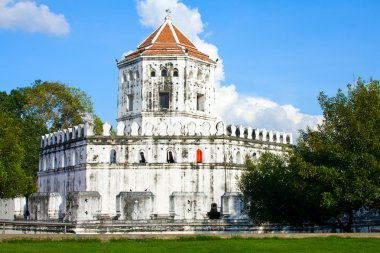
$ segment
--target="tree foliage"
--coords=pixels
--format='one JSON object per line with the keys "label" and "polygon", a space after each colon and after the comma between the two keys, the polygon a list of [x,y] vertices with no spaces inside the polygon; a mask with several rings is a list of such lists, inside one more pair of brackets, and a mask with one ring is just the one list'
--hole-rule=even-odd
{"label": "tree foliage", "polygon": [[[249,212],[253,220],[259,223],[267,221],[276,222],[302,223],[307,221],[319,224],[328,224],[332,222],[341,228],[350,231],[354,212],[362,207],[378,208],[380,204],[380,92],[379,81],[373,80],[366,82],[360,80],[354,85],[348,85],[347,96],[340,89],[334,97],[329,97],[322,92],[318,98],[325,119],[315,132],[309,128],[306,132],[302,132],[298,142],[289,153],[287,157],[279,157],[272,155],[263,155],[256,163],[249,162],[246,169],[241,178],[240,187],[250,204]],[[276,186],[275,188],[263,190],[266,186]]]}
{"label": "tree foliage", "polygon": [[13,197],[19,194],[27,194],[30,189],[33,189],[33,184],[32,177],[26,175],[26,174],[22,167],[25,155],[20,138],[22,129],[20,127],[19,120],[4,112],[0,111],[0,197]]}
{"label": "tree foliage", "polygon": [[[23,194],[27,195],[36,190],[36,178],[38,169],[40,140],[41,135],[83,123],[83,117],[87,115],[92,115],[95,120],[95,129],[101,128],[102,122],[93,112],[92,102],[86,93],[76,88],[69,87],[62,83],[42,82],[38,80],[29,87],[18,88],[13,90],[8,94],[5,92],[0,92],[0,128],[1,126],[0,147],[0,171],[1,175],[0,180],[1,187],[0,197],[11,197],[19,194]],[[18,185],[19,182],[23,182],[23,187]]]}

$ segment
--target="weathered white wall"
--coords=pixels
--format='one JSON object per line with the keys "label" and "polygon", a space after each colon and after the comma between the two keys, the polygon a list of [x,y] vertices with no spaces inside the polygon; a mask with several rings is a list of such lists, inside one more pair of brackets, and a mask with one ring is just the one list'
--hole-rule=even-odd
{"label": "weathered white wall", "polygon": [[9,220],[19,219],[23,219],[26,209],[26,198],[24,197],[16,197],[18,198],[14,198],[0,199],[0,219]]}
{"label": "weathered white wall", "polygon": [[52,220],[57,220],[61,217],[63,206],[62,198],[60,194],[55,192],[37,192],[39,193],[34,193],[29,197],[28,201],[28,205],[30,213],[30,220],[41,220],[45,221]]}
{"label": "weathered white wall", "polygon": [[[221,208],[221,198],[225,193],[238,191],[236,183],[246,158],[255,159],[264,151],[279,153],[283,152],[283,144],[269,138],[269,132],[259,130],[258,133],[268,138],[258,141],[253,134],[253,130],[248,134],[248,129],[241,127],[230,126],[226,128],[219,123],[214,126],[214,135],[203,136],[199,135],[179,135],[147,136],[139,134],[135,136],[96,136],[90,135],[60,143],[56,143],[45,146],[46,139],[41,143],[45,147],[41,153],[41,161],[51,161],[41,165],[38,179],[39,187],[39,192],[57,192],[62,198],[63,204],[59,208],[60,213],[67,213],[66,196],[72,192],[98,191],[101,196],[101,213],[112,217],[117,215],[116,196],[123,192],[152,192],[155,200],[153,204],[153,214],[159,216],[170,216],[170,196],[175,192],[193,192],[205,194],[203,215],[209,210],[212,203],[216,203]],[[197,150],[202,150],[203,162],[197,164],[196,157]],[[167,159],[169,150],[173,155],[175,163],[168,163]],[[146,160],[145,164],[140,163],[140,152],[143,152]],[[212,128],[208,126],[200,131],[207,131]]]}

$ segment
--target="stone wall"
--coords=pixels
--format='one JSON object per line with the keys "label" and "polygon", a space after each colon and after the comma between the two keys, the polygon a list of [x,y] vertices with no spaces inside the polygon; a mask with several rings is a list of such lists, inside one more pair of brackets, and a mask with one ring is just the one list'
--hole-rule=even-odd
{"label": "stone wall", "polygon": [[14,198],[0,199],[0,219],[5,220],[11,220],[24,219],[26,214],[26,207],[27,209],[26,202],[26,198],[24,197],[16,197],[18,198]]}

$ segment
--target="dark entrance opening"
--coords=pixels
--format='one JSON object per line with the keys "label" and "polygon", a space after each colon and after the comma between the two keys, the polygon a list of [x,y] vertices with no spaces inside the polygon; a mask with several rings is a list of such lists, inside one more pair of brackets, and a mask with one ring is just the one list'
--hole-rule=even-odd
{"label": "dark entrance opening", "polygon": [[211,219],[220,219],[221,214],[220,213],[219,211],[218,213],[217,205],[216,203],[212,203],[211,206],[210,212],[207,213],[208,217]]}

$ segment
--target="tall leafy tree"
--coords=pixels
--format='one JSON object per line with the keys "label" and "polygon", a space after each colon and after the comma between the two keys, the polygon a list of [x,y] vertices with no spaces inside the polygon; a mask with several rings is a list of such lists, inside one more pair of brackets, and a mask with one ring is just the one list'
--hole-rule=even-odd
{"label": "tall leafy tree", "polygon": [[24,89],[26,103],[23,108],[26,115],[31,116],[43,123],[46,129],[52,130],[56,130],[73,126],[78,124],[83,123],[83,117],[87,114],[93,114],[93,106],[89,96],[84,92],[77,88],[69,87],[62,83],[56,83],[36,81],[32,86]]}
{"label": "tall leafy tree", "polygon": [[26,195],[30,193],[30,191],[34,190],[34,186],[32,178],[26,174],[22,167],[25,157],[25,153],[20,139],[22,135],[22,129],[20,126],[20,120],[11,114],[0,111],[0,197],[4,198],[13,197],[20,195]]}
{"label": "tall leafy tree", "polygon": [[[362,207],[378,208],[380,201],[380,90],[379,81],[373,80],[366,82],[360,80],[354,85],[348,85],[347,96],[340,89],[334,97],[329,97],[322,92],[318,98],[325,119],[315,132],[309,128],[306,132],[302,132],[297,144],[286,159],[274,156],[264,156],[255,163],[248,163],[248,168],[243,174],[239,185],[250,203],[250,211],[252,218],[255,213],[263,213],[259,210],[272,211],[276,213],[262,215],[258,222],[269,221],[283,221],[293,223],[298,223],[307,221],[319,224],[334,224],[347,231],[351,230],[354,212]],[[251,190],[250,185],[260,189],[265,187],[262,178],[266,178],[273,185],[277,185],[276,191],[280,191],[282,195],[286,194],[291,196],[278,199],[272,196],[275,190],[268,189],[257,194]],[[270,208],[269,204],[279,208],[283,211]],[[275,169],[270,169],[272,164]]]}
{"label": "tall leafy tree", "polygon": [[[13,154],[19,153],[14,157],[8,161],[14,161],[15,168],[21,168],[26,177],[19,176],[20,181],[25,181],[26,188],[13,187],[15,193],[23,194],[27,194],[36,190],[36,185],[35,180],[37,175],[39,158],[40,138],[43,134],[83,123],[83,116],[93,115],[95,122],[95,129],[99,131],[103,122],[93,112],[93,107],[89,96],[84,92],[76,88],[69,87],[64,84],[55,82],[42,82],[37,80],[29,87],[18,88],[13,90],[8,94],[5,92],[0,92],[0,110],[2,122],[2,134],[0,137],[0,141],[6,141],[9,136],[16,136],[9,147],[14,147],[15,152],[6,151],[7,144],[0,146],[0,154],[4,154],[5,157],[9,157]],[[15,180],[18,170],[14,170],[14,173],[7,174],[9,180]],[[4,190],[4,193],[0,192],[0,197],[15,195],[12,193],[8,194]],[[4,162],[0,166],[3,173],[9,166],[5,168]]]}

